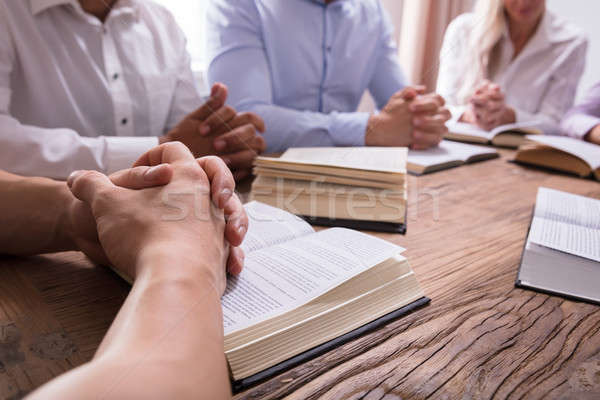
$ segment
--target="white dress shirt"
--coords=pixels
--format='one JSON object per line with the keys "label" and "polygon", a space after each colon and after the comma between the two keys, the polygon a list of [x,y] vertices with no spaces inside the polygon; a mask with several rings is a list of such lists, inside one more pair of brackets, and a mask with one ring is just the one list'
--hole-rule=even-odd
{"label": "white dress shirt", "polygon": [[75,169],[93,169],[108,173],[128,167],[143,153],[158,144],[158,137],[174,126],[188,113],[194,110],[201,102],[191,69],[184,36],[169,12],[161,6],[146,0],[118,0],[104,23],[83,11],[77,0],[0,0],[0,168],[18,174],[65,178]]}
{"label": "white dress shirt", "polygon": [[[561,118],[573,104],[578,84],[584,69],[587,46],[587,40],[581,29],[547,11],[546,11],[536,31],[524,48],[514,59],[514,48],[507,29],[499,42],[499,51],[493,65],[488,68],[488,79],[500,85],[505,95],[505,102],[515,110],[517,122],[536,121],[545,133],[558,133]],[[468,63],[469,37],[476,21],[474,14],[463,14],[455,19],[447,29],[440,57],[440,69],[437,86],[437,92],[446,99],[454,118],[458,119],[465,111],[467,106],[458,99],[458,94],[464,81],[465,72],[471,67]]]}

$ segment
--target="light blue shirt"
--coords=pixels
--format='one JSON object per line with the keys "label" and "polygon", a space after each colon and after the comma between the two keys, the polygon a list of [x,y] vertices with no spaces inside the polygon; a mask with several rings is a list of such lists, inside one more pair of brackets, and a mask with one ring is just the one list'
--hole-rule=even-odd
{"label": "light blue shirt", "polygon": [[311,146],[361,146],[365,144],[365,135],[369,114],[356,111],[364,91],[369,90],[379,108],[383,108],[393,94],[404,87],[404,78],[398,61],[396,45],[393,38],[393,27],[379,0],[338,0],[327,5],[321,0],[212,0],[208,14],[208,45],[210,61],[208,79],[211,83],[222,82],[228,85],[230,90],[229,103],[239,111],[253,111],[265,120],[267,129],[265,136],[268,152],[280,152],[290,147]]}

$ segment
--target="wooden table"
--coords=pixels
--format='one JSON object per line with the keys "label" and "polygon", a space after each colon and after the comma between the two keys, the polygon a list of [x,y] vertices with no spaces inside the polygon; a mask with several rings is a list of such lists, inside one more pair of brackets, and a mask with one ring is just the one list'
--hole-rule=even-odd
{"label": "wooden table", "polygon": [[[503,151],[503,158],[420,177],[410,177],[408,235],[378,235],[408,249],[406,254],[427,295],[433,299],[431,305],[238,395],[237,398],[346,399],[448,399],[519,398],[600,399],[600,307],[514,288],[517,270],[538,187],[542,185],[600,199],[600,183],[523,167],[507,162],[513,152]],[[128,285],[106,269],[92,266],[79,252],[28,258],[0,258],[0,398],[18,398],[59,374],[90,359],[128,292]]]}

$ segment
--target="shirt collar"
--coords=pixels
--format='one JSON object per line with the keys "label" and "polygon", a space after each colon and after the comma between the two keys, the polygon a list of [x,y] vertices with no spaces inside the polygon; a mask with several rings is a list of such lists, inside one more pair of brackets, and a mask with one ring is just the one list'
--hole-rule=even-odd
{"label": "shirt collar", "polygon": [[[65,5],[71,5],[78,11],[83,12],[79,3],[77,0],[29,0],[32,12],[35,15],[54,7]],[[139,5],[136,0],[118,0],[113,7],[111,14],[130,14],[136,17],[139,17]]]}
{"label": "shirt collar", "polygon": [[68,5],[79,6],[78,0],[30,0],[30,4],[31,8],[33,14],[36,15],[50,8],[57,6],[64,5]]}

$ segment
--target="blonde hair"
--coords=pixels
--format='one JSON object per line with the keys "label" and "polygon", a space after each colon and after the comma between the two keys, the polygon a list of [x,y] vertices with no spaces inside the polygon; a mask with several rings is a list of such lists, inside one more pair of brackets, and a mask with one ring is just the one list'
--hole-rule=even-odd
{"label": "blonde hair", "polygon": [[498,43],[506,29],[506,21],[503,0],[478,0],[475,7],[475,21],[469,38],[466,38],[469,50],[467,58],[467,65],[464,84],[458,92],[458,100],[462,103],[466,103],[478,86],[483,80],[488,78],[488,70],[491,56],[494,49]]}

